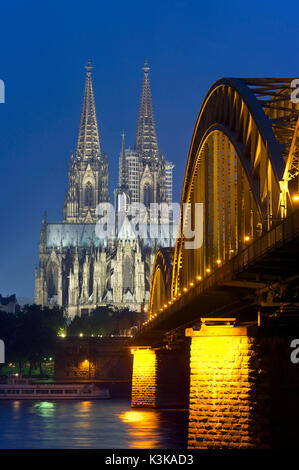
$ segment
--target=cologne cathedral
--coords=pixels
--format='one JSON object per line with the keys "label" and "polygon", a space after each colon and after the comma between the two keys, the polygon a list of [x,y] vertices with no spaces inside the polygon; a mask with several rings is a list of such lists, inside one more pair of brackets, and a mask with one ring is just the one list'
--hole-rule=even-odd
{"label": "cologne cathedral", "polygon": [[[126,307],[134,311],[142,311],[146,306],[149,295],[151,273],[156,249],[162,246],[166,247],[174,245],[174,232],[157,230],[152,232],[147,231],[141,238],[132,227],[132,217],[129,212],[128,208],[141,203],[146,208],[144,220],[153,219],[151,212],[152,202],[161,206],[172,203],[172,178],[173,164],[165,159],[164,155],[159,153],[149,81],[149,67],[146,61],[143,67],[144,72],[134,149],[126,149],[123,133],[119,161],[119,176],[118,187],[114,190],[115,224],[112,231],[103,236],[98,236],[97,227],[99,220],[98,208],[110,203],[108,184],[108,160],[106,154],[102,152],[95,103],[91,73],[91,65],[89,60],[86,66],[86,77],[76,153],[71,155],[69,164],[68,183],[63,208],[63,221],[59,223],[48,221],[45,213],[42,223],[39,247],[39,265],[35,272],[35,303],[44,306],[58,305],[63,307],[70,318],[76,315],[87,315],[97,306],[108,305],[115,309]],[[168,226],[171,211],[162,210],[155,213],[154,221],[161,226]]]}

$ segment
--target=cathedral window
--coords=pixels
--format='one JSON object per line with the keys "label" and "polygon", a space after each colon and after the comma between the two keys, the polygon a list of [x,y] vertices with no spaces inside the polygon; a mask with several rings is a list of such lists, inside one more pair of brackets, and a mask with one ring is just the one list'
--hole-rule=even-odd
{"label": "cathedral window", "polygon": [[143,189],[143,203],[146,207],[150,207],[150,205],[153,201],[153,198],[152,189],[150,185],[150,184],[146,183]]}
{"label": "cathedral window", "polygon": [[126,256],[124,262],[124,273],[123,286],[125,291],[128,289],[132,290],[133,288],[133,268],[130,257],[128,256]]}
{"label": "cathedral window", "polygon": [[51,262],[47,270],[47,282],[48,298],[53,300],[58,293],[58,267],[56,263],[52,262]]}
{"label": "cathedral window", "polygon": [[84,196],[84,204],[89,207],[93,205],[93,191],[92,184],[89,182],[88,181],[85,187]]}

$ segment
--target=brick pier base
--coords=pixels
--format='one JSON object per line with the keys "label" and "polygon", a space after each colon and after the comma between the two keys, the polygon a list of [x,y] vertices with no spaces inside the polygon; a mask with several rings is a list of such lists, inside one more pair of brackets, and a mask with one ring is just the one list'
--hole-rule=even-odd
{"label": "brick pier base", "polygon": [[299,417],[299,367],[291,362],[290,357],[291,352],[290,343],[292,338],[299,338],[299,334],[281,329],[272,330],[259,327],[252,328],[219,326],[204,326],[199,330],[187,329],[185,334],[191,338],[190,365],[190,391],[188,448],[281,448],[292,447],[299,444],[299,429],[297,424]]}
{"label": "brick pier base", "polygon": [[132,383],[132,396],[131,407],[176,408],[187,408],[189,399],[189,379],[190,375],[189,366],[189,357],[190,352],[188,340],[178,349],[169,349],[163,348],[159,349],[141,348],[137,348],[134,352]]}

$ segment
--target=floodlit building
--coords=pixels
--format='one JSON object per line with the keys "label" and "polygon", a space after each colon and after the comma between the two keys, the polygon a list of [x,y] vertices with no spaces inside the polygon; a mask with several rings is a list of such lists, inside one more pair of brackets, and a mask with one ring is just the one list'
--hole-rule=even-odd
{"label": "floodlit building", "polygon": [[[146,61],[143,68],[144,74],[134,150],[125,148],[125,137],[123,133],[119,164],[119,177],[118,186],[114,191],[116,211],[112,229],[102,234],[103,226],[99,229],[98,225],[101,218],[106,212],[98,207],[106,208],[110,202],[108,187],[108,160],[106,154],[102,154],[91,74],[92,65],[88,62],[86,68],[86,78],[77,145],[76,152],[70,159],[68,179],[68,187],[65,194],[62,222],[49,222],[45,214],[42,223],[39,248],[39,265],[35,273],[35,303],[43,305],[59,305],[64,307],[70,317],[87,314],[99,305],[111,305],[115,308],[127,307],[140,312],[148,299],[151,273],[155,252],[158,246],[174,246],[173,232],[159,232],[154,238],[147,228],[141,237],[134,229],[129,208],[132,204],[142,203],[146,208],[145,222],[150,220],[152,203],[161,204],[171,202],[172,196],[172,177],[173,165],[165,160],[165,156],[159,154],[152,104],[149,80],[149,67]],[[154,223],[168,223],[167,214],[159,212],[155,216]]]}

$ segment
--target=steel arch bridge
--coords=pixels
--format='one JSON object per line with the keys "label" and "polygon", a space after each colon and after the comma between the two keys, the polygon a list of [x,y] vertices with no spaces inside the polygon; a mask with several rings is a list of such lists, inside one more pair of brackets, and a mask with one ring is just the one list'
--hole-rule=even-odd
{"label": "steel arch bridge", "polygon": [[[194,288],[205,280],[252,244],[277,226],[297,209],[296,203],[299,199],[298,181],[299,167],[299,105],[291,101],[292,85],[292,78],[281,79],[275,78],[224,78],[215,82],[208,91],[201,107],[195,126],[188,156],[181,201],[181,208],[187,207],[186,211],[181,211],[179,226],[180,230],[173,254],[168,250],[159,250],[156,255],[152,276],[149,301],[149,319],[146,323],[150,322],[170,308],[189,290]],[[187,249],[186,227],[191,225],[195,231],[200,229],[195,214],[195,203],[203,203],[203,245],[193,249]]]}

